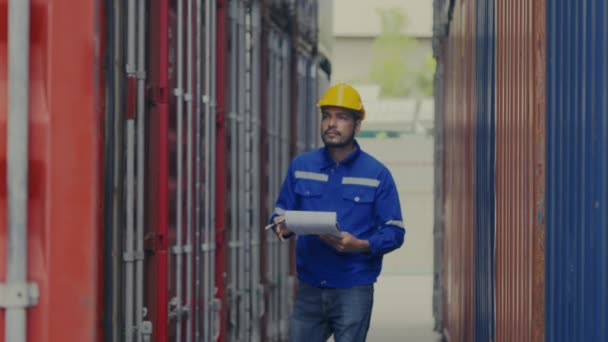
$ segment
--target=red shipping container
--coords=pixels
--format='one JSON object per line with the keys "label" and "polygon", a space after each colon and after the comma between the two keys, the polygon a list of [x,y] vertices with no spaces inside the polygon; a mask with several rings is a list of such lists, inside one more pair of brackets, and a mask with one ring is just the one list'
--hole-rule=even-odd
{"label": "red shipping container", "polygon": [[[38,303],[27,309],[27,333],[29,341],[92,341],[96,339],[100,322],[100,291],[98,279],[101,234],[102,152],[103,87],[101,46],[103,29],[100,3],[95,1],[31,0],[30,8],[29,67],[29,126],[27,236],[27,281],[38,284],[39,294]],[[0,0],[0,179],[0,282],[6,282],[7,234],[7,202],[6,173],[7,159],[8,23],[8,0]],[[5,338],[5,309],[0,311],[0,342]]]}

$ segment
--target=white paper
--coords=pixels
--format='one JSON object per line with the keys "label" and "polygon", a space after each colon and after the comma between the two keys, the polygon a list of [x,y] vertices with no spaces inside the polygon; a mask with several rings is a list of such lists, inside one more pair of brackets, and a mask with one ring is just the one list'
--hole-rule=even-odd
{"label": "white paper", "polygon": [[315,235],[328,234],[341,237],[341,235],[337,221],[336,212],[306,211],[286,211],[284,216],[287,228],[298,235]]}

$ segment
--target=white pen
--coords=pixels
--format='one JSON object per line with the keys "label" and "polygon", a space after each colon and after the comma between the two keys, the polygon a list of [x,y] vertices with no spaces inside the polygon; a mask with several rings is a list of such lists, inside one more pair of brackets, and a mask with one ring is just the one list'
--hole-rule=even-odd
{"label": "white pen", "polygon": [[277,225],[285,221],[284,217],[283,219],[278,222],[275,222],[266,226],[265,229],[265,230],[269,230],[268,229],[276,227]]}

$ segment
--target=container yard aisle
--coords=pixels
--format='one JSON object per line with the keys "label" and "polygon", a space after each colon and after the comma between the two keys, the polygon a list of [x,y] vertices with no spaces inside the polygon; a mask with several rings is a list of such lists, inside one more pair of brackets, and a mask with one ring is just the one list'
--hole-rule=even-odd
{"label": "container yard aisle", "polygon": [[400,341],[423,342],[439,340],[439,335],[433,332],[432,303],[433,281],[432,277],[433,265],[433,138],[428,136],[409,135],[400,138],[392,139],[358,139],[362,148],[384,163],[391,171],[398,187],[406,228],[406,237],[403,247],[385,256],[383,270],[375,288],[375,301],[368,341],[377,342]]}

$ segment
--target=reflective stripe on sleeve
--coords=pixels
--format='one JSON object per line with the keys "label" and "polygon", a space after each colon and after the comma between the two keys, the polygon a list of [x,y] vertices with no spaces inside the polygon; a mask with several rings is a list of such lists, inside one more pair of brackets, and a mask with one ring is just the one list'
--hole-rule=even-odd
{"label": "reflective stripe on sleeve", "polygon": [[405,227],[403,221],[395,220],[390,220],[384,223],[386,224],[383,225],[390,225],[400,227],[405,229]]}

